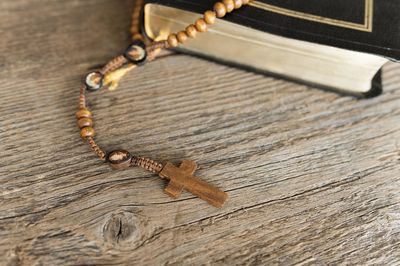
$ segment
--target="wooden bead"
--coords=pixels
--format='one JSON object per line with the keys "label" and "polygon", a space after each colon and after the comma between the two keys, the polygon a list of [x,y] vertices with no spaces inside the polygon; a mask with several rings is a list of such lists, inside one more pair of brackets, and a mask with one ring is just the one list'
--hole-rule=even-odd
{"label": "wooden bead", "polygon": [[204,19],[200,18],[196,20],[195,25],[196,29],[200,32],[206,32],[207,30],[207,24]]}
{"label": "wooden bead", "polygon": [[243,1],[241,0],[234,0],[234,8],[237,9],[241,8],[243,4]]}
{"label": "wooden bead", "polygon": [[174,34],[170,34],[168,37],[167,41],[170,47],[177,47],[178,45],[178,40],[176,35]]}
{"label": "wooden bead", "polygon": [[185,43],[187,41],[188,37],[186,33],[187,32],[181,31],[177,33],[177,38],[180,43]]}
{"label": "wooden bead", "polygon": [[91,127],[85,127],[81,129],[81,133],[80,133],[82,138],[93,137],[95,136],[95,132],[93,128]]}
{"label": "wooden bead", "polygon": [[94,126],[93,125],[93,120],[90,118],[82,118],[78,120],[78,124],[79,128],[90,127]]}
{"label": "wooden bead", "polygon": [[242,4],[245,5],[249,4],[250,2],[250,0],[242,0]]}
{"label": "wooden bead", "polygon": [[222,1],[225,6],[226,10],[228,13],[233,11],[234,9],[234,1],[232,0],[224,0]]}
{"label": "wooden bead", "polygon": [[215,3],[214,7],[214,11],[215,11],[218,18],[221,18],[225,16],[227,11],[225,6],[222,2],[218,2],[216,3]]}
{"label": "wooden bead", "polygon": [[188,37],[193,38],[195,38],[197,34],[197,31],[194,25],[189,25],[185,30]]}
{"label": "wooden bead", "polygon": [[216,20],[216,12],[208,10],[204,14],[204,19],[207,24],[214,24]]}
{"label": "wooden bead", "polygon": [[117,150],[110,152],[107,157],[107,161],[110,163],[111,167],[117,170],[120,170],[128,168],[130,166],[132,158],[131,154],[127,151],[123,150]]}
{"label": "wooden bead", "polygon": [[76,117],[78,120],[82,118],[92,118],[92,114],[91,113],[88,109],[84,108],[80,109],[76,114]]}
{"label": "wooden bead", "polygon": [[142,40],[143,38],[142,34],[138,33],[135,33],[132,37],[133,40]]}

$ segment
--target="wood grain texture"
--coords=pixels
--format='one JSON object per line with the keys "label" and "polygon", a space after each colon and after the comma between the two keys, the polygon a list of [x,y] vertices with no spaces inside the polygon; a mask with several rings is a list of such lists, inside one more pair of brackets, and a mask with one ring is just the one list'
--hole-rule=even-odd
{"label": "wood grain texture", "polygon": [[384,95],[368,100],[359,100],[227,67],[184,55],[170,54],[127,76],[116,92],[103,91],[89,96],[90,106],[94,113],[98,143],[109,150],[124,148],[135,154],[150,156],[159,161],[171,160],[177,164],[183,159],[196,160],[200,167],[198,175],[229,193],[229,199],[223,209],[216,209],[186,192],[178,200],[172,200],[163,193],[164,183],[158,177],[138,169],[114,171],[97,159],[81,141],[74,116],[77,106],[80,80],[85,73],[110,59],[129,43],[128,35],[131,0],[75,0],[61,1],[39,0],[1,0],[0,5],[0,247],[0,265],[225,265],[326,265],[400,265],[400,83],[400,66],[392,63],[384,68]]}

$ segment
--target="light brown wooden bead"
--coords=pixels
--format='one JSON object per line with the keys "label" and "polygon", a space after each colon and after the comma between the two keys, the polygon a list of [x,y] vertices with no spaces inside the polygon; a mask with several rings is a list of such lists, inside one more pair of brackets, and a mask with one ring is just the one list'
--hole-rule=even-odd
{"label": "light brown wooden bead", "polygon": [[234,0],[222,0],[222,2],[224,5],[226,9],[226,13],[227,11],[228,13],[233,11],[234,8],[235,10],[235,5],[233,1]]}
{"label": "light brown wooden bead", "polygon": [[78,120],[78,124],[79,128],[90,127],[94,126],[93,125],[93,120],[90,118],[82,118]]}
{"label": "light brown wooden bead", "polygon": [[188,37],[193,38],[195,38],[197,34],[197,30],[195,26],[193,25],[189,25],[185,30]]}
{"label": "light brown wooden bead", "polygon": [[200,18],[196,20],[195,25],[196,29],[200,32],[206,32],[207,30],[207,24],[204,19]]}
{"label": "light brown wooden bead", "polygon": [[132,37],[133,40],[143,40],[143,38],[142,34],[138,33],[135,33]]}
{"label": "light brown wooden bead", "polygon": [[221,18],[225,16],[227,12],[225,5],[221,2],[216,2],[218,3],[215,3],[214,7],[214,11],[215,11],[218,18]]}
{"label": "light brown wooden bead", "polygon": [[188,37],[186,33],[187,32],[181,31],[177,33],[177,38],[180,43],[185,43],[187,41]]}
{"label": "light brown wooden bead", "polygon": [[82,128],[80,133],[82,138],[93,137],[95,136],[95,132],[93,128],[91,127],[85,127],[83,128]]}
{"label": "light brown wooden bead", "polygon": [[91,113],[88,109],[84,108],[80,109],[76,114],[76,117],[78,120],[82,118],[92,118],[92,114]]}
{"label": "light brown wooden bead", "polygon": [[215,23],[216,19],[216,12],[208,10],[204,14],[204,19],[207,24],[211,24],[210,25]]}
{"label": "light brown wooden bead", "polygon": [[245,5],[249,4],[251,0],[242,0],[242,4]]}
{"label": "light brown wooden bead", "polygon": [[234,8],[237,9],[241,8],[243,4],[243,1],[241,0],[234,0]]}
{"label": "light brown wooden bead", "polygon": [[174,34],[170,34],[168,37],[167,41],[170,47],[177,47],[178,45],[178,40],[176,35]]}
{"label": "light brown wooden bead", "polygon": [[232,0],[224,0],[222,1],[226,8],[226,10],[228,13],[233,11],[235,6],[234,5],[234,1]]}

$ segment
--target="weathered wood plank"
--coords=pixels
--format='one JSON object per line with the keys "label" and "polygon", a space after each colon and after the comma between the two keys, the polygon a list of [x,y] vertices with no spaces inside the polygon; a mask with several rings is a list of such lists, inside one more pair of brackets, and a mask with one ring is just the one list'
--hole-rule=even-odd
{"label": "weathered wood plank", "polygon": [[95,115],[99,143],[109,149],[122,148],[163,161],[169,159],[176,163],[185,158],[198,161],[200,168],[197,175],[229,192],[229,200],[223,209],[215,209],[186,192],[176,201],[163,195],[163,181],[138,169],[118,172],[99,162],[80,140],[74,117],[77,102],[79,81],[83,73],[107,60],[124,48],[130,39],[127,31],[132,3],[128,0],[13,1],[5,0],[0,3],[0,147],[1,151],[0,168],[0,254],[4,254],[1,265],[112,264],[196,264],[362,264],[398,264],[400,256],[400,184],[399,167],[400,111],[400,66],[389,63],[384,70],[385,94],[372,100],[358,100],[231,68],[184,55],[171,54],[127,76],[118,91],[93,94],[88,98]]}

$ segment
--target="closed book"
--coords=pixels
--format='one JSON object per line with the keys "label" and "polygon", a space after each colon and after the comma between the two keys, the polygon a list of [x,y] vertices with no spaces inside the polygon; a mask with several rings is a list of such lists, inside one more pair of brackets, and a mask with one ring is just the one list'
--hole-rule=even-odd
{"label": "closed book", "polygon": [[[389,60],[400,61],[400,21],[397,12],[400,8],[400,2],[391,0],[259,0],[232,12],[212,25],[208,31],[178,48],[182,51],[202,56],[219,61],[279,76],[324,88],[328,88],[364,96],[373,96],[381,92],[380,69]],[[170,33],[179,31],[195,21],[206,10],[211,9],[216,1],[204,0],[146,0],[144,11],[144,31],[150,39],[165,39]]]}

